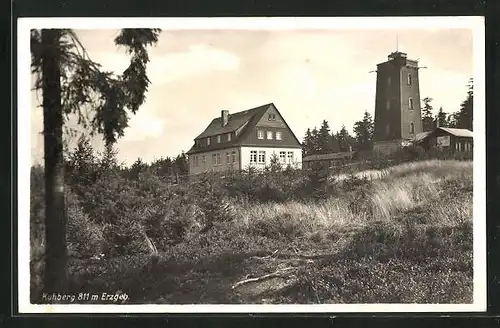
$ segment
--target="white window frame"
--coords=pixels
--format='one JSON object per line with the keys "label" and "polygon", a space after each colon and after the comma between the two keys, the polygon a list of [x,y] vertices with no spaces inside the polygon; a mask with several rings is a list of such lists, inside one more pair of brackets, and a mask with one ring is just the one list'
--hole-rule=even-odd
{"label": "white window frame", "polygon": [[264,151],[259,151],[258,154],[258,163],[260,164],[264,164],[266,161],[266,152]]}
{"label": "white window frame", "polygon": [[286,163],[286,160],[287,156],[286,151],[280,151],[279,153],[279,157],[280,163]]}
{"label": "white window frame", "polygon": [[220,143],[221,141],[221,135],[217,135],[217,143]]}
{"label": "white window frame", "polygon": [[289,163],[293,163],[294,158],[294,154],[293,151],[289,151],[287,154],[287,158]]}
{"label": "white window frame", "polygon": [[257,130],[257,137],[259,140],[263,140],[264,138],[264,131],[262,130]]}
{"label": "white window frame", "polygon": [[252,150],[251,152],[250,150],[250,163],[257,163],[257,152],[256,150]]}
{"label": "white window frame", "polygon": [[227,141],[230,142],[231,140],[231,133],[228,133],[227,136]]}
{"label": "white window frame", "polygon": [[277,131],[276,134],[276,140],[281,141],[282,139],[282,133],[281,131]]}
{"label": "white window frame", "polygon": [[236,163],[236,151],[232,151],[232,163]]}
{"label": "white window frame", "polygon": [[273,132],[271,131],[267,131],[266,134],[266,139],[269,140],[273,140]]}
{"label": "white window frame", "polygon": [[230,153],[228,152],[226,152],[226,164],[230,164],[231,163],[230,158],[231,160],[230,156]]}
{"label": "white window frame", "polygon": [[221,165],[221,154],[219,153],[216,154],[217,156],[216,155],[217,163],[216,165]]}
{"label": "white window frame", "polygon": [[208,137],[207,140],[207,145],[210,146],[210,137]]}

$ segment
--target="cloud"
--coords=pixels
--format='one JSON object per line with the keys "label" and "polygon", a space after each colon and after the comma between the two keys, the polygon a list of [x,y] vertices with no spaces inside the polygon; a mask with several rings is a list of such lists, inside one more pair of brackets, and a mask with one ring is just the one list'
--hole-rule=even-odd
{"label": "cloud", "polygon": [[130,118],[129,123],[129,127],[125,131],[125,136],[120,140],[127,141],[137,141],[152,137],[155,138],[161,136],[163,132],[164,128],[164,122],[160,118],[152,116],[143,108]]}
{"label": "cloud", "polygon": [[152,83],[160,83],[171,82],[179,79],[192,77],[196,74],[213,71],[227,71],[238,70],[240,63],[240,59],[235,55],[227,51],[223,50],[204,44],[195,44],[189,46],[188,51],[184,52],[170,53],[163,56],[152,59],[148,70]]}

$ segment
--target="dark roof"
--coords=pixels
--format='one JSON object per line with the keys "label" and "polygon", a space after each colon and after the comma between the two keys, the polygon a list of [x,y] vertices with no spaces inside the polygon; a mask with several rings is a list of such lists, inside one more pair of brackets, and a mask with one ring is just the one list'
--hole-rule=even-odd
{"label": "dark roof", "polygon": [[265,105],[228,115],[228,123],[226,126],[222,126],[221,117],[214,118],[207,128],[199,135],[194,139],[199,139],[222,134],[236,131],[246,123],[250,121],[253,117],[257,116],[261,117],[272,104],[270,103]]}
{"label": "dark roof", "polygon": [[310,155],[303,158],[303,161],[315,161],[339,159],[352,157],[355,153],[354,151],[352,152],[339,152],[326,154]]}
{"label": "dark roof", "polygon": [[[214,118],[205,130],[194,139],[199,140],[205,138],[239,131],[238,135],[234,135],[230,142],[218,143],[212,143],[209,147],[197,148],[195,143],[187,153],[187,155],[191,154],[217,150],[243,145],[251,145],[244,141],[252,132],[252,128],[256,125],[269,108],[271,105],[277,110],[273,103],[269,103],[264,105],[243,111],[234,113],[228,115],[228,123],[226,126],[222,126],[221,121],[221,117]],[[293,136],[296,142],[294,145],[286,145],[287,148],[301,148],[301,144],[286,122],[283,120]]]}

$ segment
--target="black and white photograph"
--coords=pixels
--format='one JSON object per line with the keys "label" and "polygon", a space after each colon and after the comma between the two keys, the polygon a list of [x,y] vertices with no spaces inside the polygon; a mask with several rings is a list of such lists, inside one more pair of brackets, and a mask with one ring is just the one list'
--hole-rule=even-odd
{"label": "black and white photograph", "polygon": [[19,309],[20,313],[128,312],[192,313],[219,312],[423,312],[484,311],[486,307],[486,263],[484,19],[480,17],[437,17],[251,18],[83,18],[19,19],[18,24],[18,239]]}

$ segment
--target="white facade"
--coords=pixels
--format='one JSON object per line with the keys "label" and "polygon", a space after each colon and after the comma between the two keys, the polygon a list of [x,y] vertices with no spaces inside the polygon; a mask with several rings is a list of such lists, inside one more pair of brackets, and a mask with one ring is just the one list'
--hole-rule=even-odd
{"label": "white facade", "polygon": [[189,170],[191,175],[199,174],[207,171],[218,172],[224,171],[230,169],[234,169],[238,170],[245,169],[250,166],[260,169],[270,165],[272,157],[275,153],[283,167],[290,165],[295,168],[301,168],[302,164],[302,150],[298,148],[255,147],[249,146],[243,146],[211,151],[202,153],[193,154],[189,156]]}
{"label": "white facade", "polygon": [[299,148],[288,148],[266,147],[260,147],[244,146],[240,148],[241,152],[241,169],[244,169],[250,166],[258,168],[263,168],[270,165],[272,156],[275,154],[278,158],[283,166],[291,165],[292,167],[301,168],[302,162],[302,150]]}

